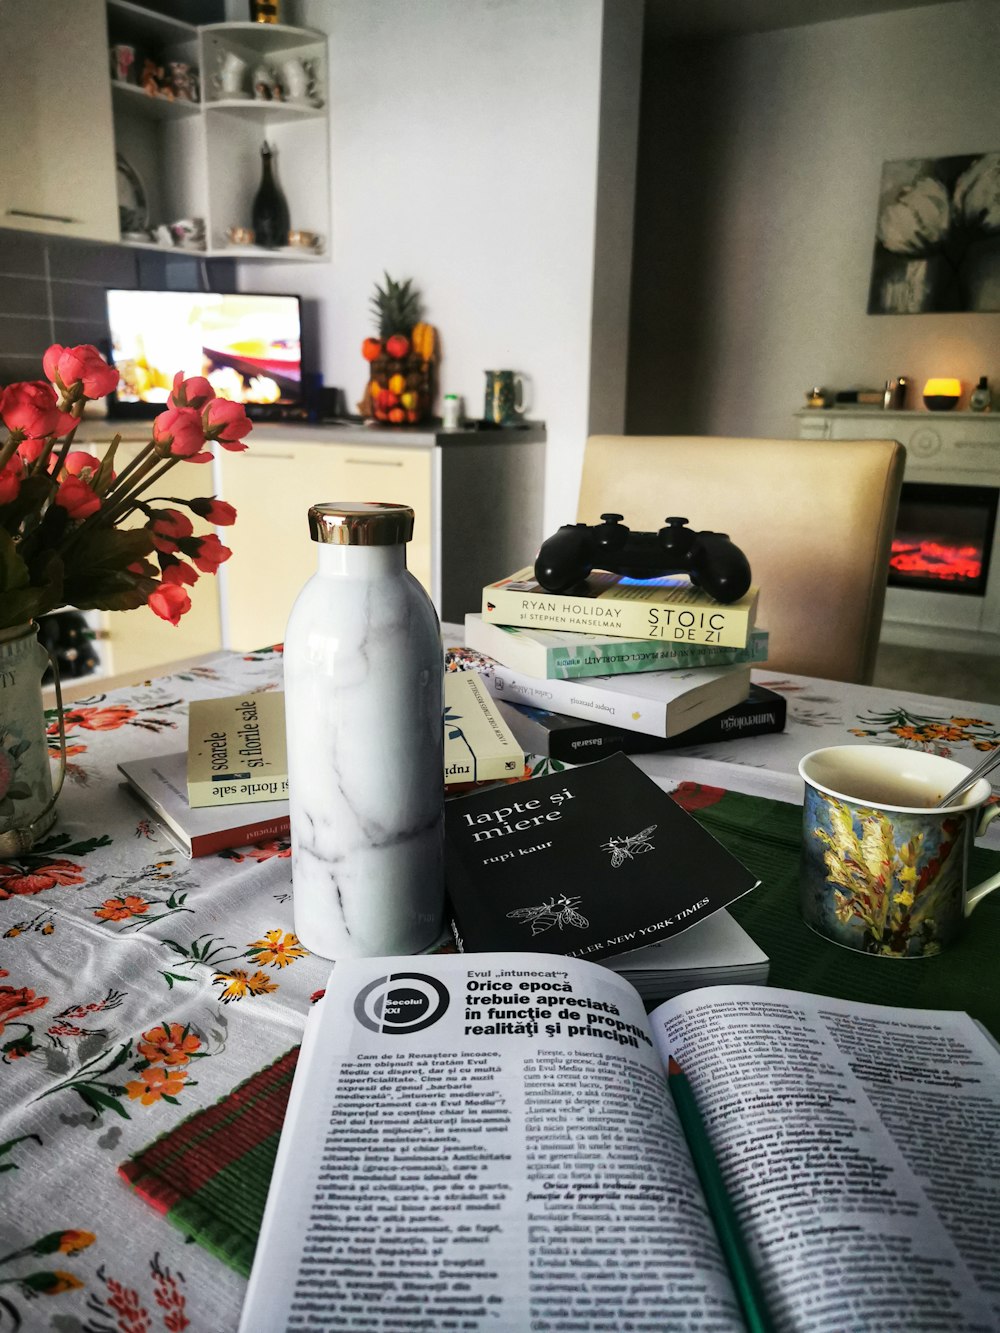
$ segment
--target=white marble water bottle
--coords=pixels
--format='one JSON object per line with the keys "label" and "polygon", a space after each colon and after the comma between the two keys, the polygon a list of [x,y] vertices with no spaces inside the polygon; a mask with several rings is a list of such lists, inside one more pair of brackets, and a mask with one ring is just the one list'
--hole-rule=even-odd
{"label": "white marble water bottle", "polygon": [[413,510],[400,504],[320,503],[307,511],[311,537],[317,543],[318,569],[299,594],[290,616],[283,648],[295,930],[304,946],[328,959],[415,953],[435,943],[443,923],[443,662],[439,622],[430,598],[406,568],[405,544],[413,533]]}

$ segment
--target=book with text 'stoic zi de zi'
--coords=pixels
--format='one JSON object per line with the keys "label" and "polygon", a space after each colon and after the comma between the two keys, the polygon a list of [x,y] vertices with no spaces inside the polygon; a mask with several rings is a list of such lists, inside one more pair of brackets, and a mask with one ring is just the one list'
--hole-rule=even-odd
{"label": "book with text 'stoic zi de zi'", "polygon": [[678,643],[744,648],[753,627],[759,590],[752,586],[740,600],[729,604],[719,603],[692,585],[686,576],[673,575],[639,581],[598,569],[569,593],[549,593],[536,581],[532,567],[527,567],[484,588],[481,612],[486,622],[517,627],[605,634],[614,637],[661,640]]}
{"label": "book with text 'stoic zi de zi'", "polygon": [[284,694],[278,691],[263,691],[219,698],[191,700],[188,711],[187,791],[190,807],[200,807],[288,800]]}
{"label": "book with text 'stoic zi de zi'", "polygon": [[593,764],[452,800],[446,806],[446,879],[453,933],[461,951],[520,949],[555,952],[594,960],[614,956],[676,935],[753,889],[759,881],[654,782],[621,753]]}
{"label": "book with text 'stoic zi de zi'", "polygon": [[186,752],[176,753],[126,761],[118,765],[129,790],[156,816],[172,840],[188,857],[198,857],[270,838],[287,837],[290,827],[288,800],[216,805],[192,808],[188,802],[186,787]]}
{"label": "book with text 'stoic zi de zi'", "polygon": [[465,616],[464,641],[466,646],[514,670],[536,678],[562,680],[747,663],[763,662],[767,659],[769,637],[765,629],[752,630],[745,648],[725,648],[655,639],[626,639],[605,634],[588,634],[518,627],[487,622],[480,613]]}

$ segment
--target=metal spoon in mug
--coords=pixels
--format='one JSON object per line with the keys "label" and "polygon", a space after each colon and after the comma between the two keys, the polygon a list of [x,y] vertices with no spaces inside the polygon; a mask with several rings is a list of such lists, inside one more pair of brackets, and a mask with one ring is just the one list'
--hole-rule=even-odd
{"label": "metal spoon in mug", "polygon": [[1000,764],[1000,747],[998,749],[986,755],[982,761],[940,799],[936,804],[938,809],[947,806],[966,791],[979,779],[984,777]]}

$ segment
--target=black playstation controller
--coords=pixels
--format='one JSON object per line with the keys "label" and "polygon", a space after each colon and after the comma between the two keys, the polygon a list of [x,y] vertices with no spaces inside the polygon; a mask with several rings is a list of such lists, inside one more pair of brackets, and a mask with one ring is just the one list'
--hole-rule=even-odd
{"label": "black playstation controller", "polygon": [[722,533],[689,530],[686,517],[668,517],[659,532],[633,532],[623,524],[621,514],[605,513],[600,524],[590,526],[583,523],[562,526],[557,533],[543,542],[534,565],[535,578],[547,592],[564,593],[589,575],[595,567],[640,580],[681,572],[689,576],[692,584],[723,604],[736,602],[751,585],[751,569],[743,552]]}

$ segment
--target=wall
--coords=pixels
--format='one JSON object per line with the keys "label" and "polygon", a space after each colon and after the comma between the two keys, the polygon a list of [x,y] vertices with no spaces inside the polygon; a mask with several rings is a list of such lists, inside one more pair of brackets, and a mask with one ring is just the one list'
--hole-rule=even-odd
{"label": "wall", "polygon": [[657,431],[787,437],[809,386],[858,387],[906,373],[919,385],[931,374],[957,374],[968,388],[986,373],[1000,396],[1000,313],[867,316],[867,296],[881,166],[884,160],[1000,150],[1000,107],[996,79],[1000,8],[989,0],[966,1],[712,42],[658,45],[646,51],[640,139],[627,424],[631,434]]}
{"label": "wall", "polygon": [[[368,301],[385,269],[396,279],[413,276],[443,343],[440,391],[461,393],[469,416],[482,414],[484,369],[510,366],[531,376],[533,392],[529,415],[548,425],[545,531],[574,517],[583,446],[592,417],[624,425],[624,365],[591,383],[593,328],[598,326],[602,347],[625,348],[642,0],[618,0],[606,31],[604,0],[423,0],[418,7],[404,0],[304,0],[289,10],[289,19],[329,32],[332,242],[329,266],[240,265],[243,289],[296,291],[316,300],[321,369],[326,383],[343,388],[353,410],[366,379],[359,343],[372,329]],[[616,196],[597,219],[601,181]],[[613,144],[599,139],[602,105]],[[595,298],[595,266],[603,279]]]}
{"label": "wall", "polygon": [[108,354],[109,342],[105,295],[108,288],[186,290],[232,290],[234,266],[227,260],[202,262],[187,256],[176,256],[0,229],[0,384],[42,378],[42,354],[53,342],[71,346],[90,342]]}

